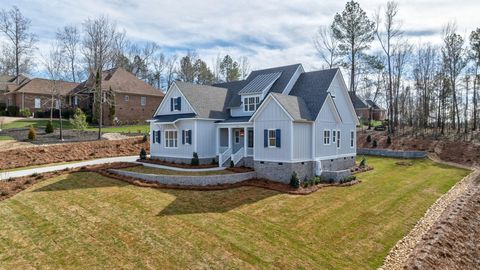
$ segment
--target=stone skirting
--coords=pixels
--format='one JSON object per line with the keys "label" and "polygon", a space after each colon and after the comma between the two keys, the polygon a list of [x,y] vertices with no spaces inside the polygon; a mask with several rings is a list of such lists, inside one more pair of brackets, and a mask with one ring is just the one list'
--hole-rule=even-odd
{"label": "stone skirting", "polygon": [[[179,164],[191,164],[191,159],[193,158],[170,157],[155,156],[151,156],[151,159],[155,159],[163,161],[176,163]],[[212,161],[215,160],[215,162],[219,162],[218,161],[217,157],[212,157],[210,158],[199,158],[199,164],[202,165],[212,164]]]}
{"label": "stone skirting", "polygon": [[357,148],[357,154],[360,155],[366,155],[381,156],[385,157],[404,158],[426,158],[427,156],[427,152],[423,151],[399,151],[395,150],[379,149]]}
{"label": "stone skirting", "polygon": [[285,183],[289,183],[292,173],[295,171],[299,179],[303,180],[303,179],[312,177],[314,172],[313,169],[313,162],[310,161],[294,163],[276,162],[258,161],[254,161],[254,168],[257,174],[257,178],[264,178],[269,180],[274,181]]}
{"label": "stone skirting", "polygon": [[337,171],[349,169],[355,166],[355,156],[350,156],[348,157],[342,157],[334,159],[330,159],[322,160],[321,159],[322,171]]}
{"label": "stone skirting", "polygon": [[194,176],[174,175],[167,175],[147,174],[141,173],[122,170],[110,169],[109,172],[119,175],[133,178],[140,179],[147,182],[156,182],[161,184],[170,185],[200,186],[204,186],[224,184],[231,184],[251,179],[256,177],[256,172],[237,173],[227,174]]}
{"label": "stone skirting", "polygon": [[351,175],[351,171],[348,169],[344,170],[332,171],[322,171],[321,177],[323,178],[321,179],[332,180],[335,182],[339,182],[339,181],[344,179]]}

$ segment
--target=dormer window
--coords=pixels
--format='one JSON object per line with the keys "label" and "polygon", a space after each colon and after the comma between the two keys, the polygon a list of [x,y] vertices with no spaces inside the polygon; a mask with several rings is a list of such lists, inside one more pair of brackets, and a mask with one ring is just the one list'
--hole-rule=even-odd
{"label": "dormer window", "polygon": [[177,97],[175,98],[171,98],[171,111],[181,111],[181,97]]}
{"label": "dormer window", "polygon": [[260,98],[258,96],[256,97],[246,97],[243,99],[244,107],[244,111],[247,112],[253,112],[257,109],[260,102]]}

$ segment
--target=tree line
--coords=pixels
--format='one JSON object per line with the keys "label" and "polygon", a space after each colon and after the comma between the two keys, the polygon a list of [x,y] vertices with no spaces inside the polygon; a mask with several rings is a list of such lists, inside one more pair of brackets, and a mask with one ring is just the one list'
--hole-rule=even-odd
{"label": "tree line", "polygon": [[0,44],[0,73],[15,76],[24,73],[28,73],[36,68],[46,72],[50,79],[62,79],[77,82],[84,81],[90,74],[94,75],[99,71],[117,67],[122,67],[136,76],[157,88],[166,90],[174,80],[179,80],[202,84],[210,84],[238,80],[246,77],[250,67],[246,56],[235,59],[228,55],[222,56],[218,55],[211,65],[199,57],[195,51],[188,51],[185,56],[171,55],[165,55],[158,44],[154,42],[134,42],[128,39],[126,31],[119,28],[115,21],[110,20],[107,16],[86,19],[81,25],[68,25],[57,29],[55,38],[49,45],[49,49],[37,62],[34,56],[37,49],[38,37],[31,30],[31,20],[23,15],[18,7],[14,6],[9,9],[2,9],[0,13],[0,31],[6,39]]}
{"label": "tree line", "polygon": [[[480,28],[476,28],[467,36],[460,35],[454,22],[447,23],[443,28],[441,44],[437,45],[425,41],[415,45],[406,38],[398,15],[400,10],[397,2],[389,1],[384,6],[380,6],[373,16],[369,17],[356,1],[349,1],[342,12],[335,14],[331,24],[320,26],[313,43],[322,61],[327,68],[340,67],[349,71],[349,90],[362,97],[385,105],[387,109],[389,133],[394,134],[399,130],[425,134],[429,132],[436,136],[455,133],[462,133],[470,136],[478,136],[479,122],[479,110],[478,106],[480,79],[479,71],[480,61]],[[371,49],[374,43],[381,49]]]}

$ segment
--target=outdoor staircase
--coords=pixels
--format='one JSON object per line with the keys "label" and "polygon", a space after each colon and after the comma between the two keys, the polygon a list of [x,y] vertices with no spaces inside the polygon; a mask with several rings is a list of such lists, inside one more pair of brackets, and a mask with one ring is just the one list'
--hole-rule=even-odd
{"label": "outdoor staircase", "polygon": [[224,152],[219,154],[219,161],[218,163],[220,167],[229,167],[230,165],[230,161],[233,161],[234,166],[238,164],[244,157],[245,151],[244,152],[244,147],[242,147],[234,153],[232,153],[232,148],[227,148]]}

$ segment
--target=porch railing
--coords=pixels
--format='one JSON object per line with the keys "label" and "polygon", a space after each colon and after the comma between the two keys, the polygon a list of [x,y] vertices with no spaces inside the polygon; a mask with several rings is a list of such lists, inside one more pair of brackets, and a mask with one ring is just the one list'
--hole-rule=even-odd
{"label": "porch railing", "polygon": [[229,160],[227,159],[231,158],[232,154],[232,148],[227,148],[224,152],[219,154],[219,167],[222,167],[226,160]]}
{"label": "porch railing", "polygon": [[244,147],[240,148],[237,152],[232,155],[232,160],[235,166],[244,156],[244,148],[242,148]]}

